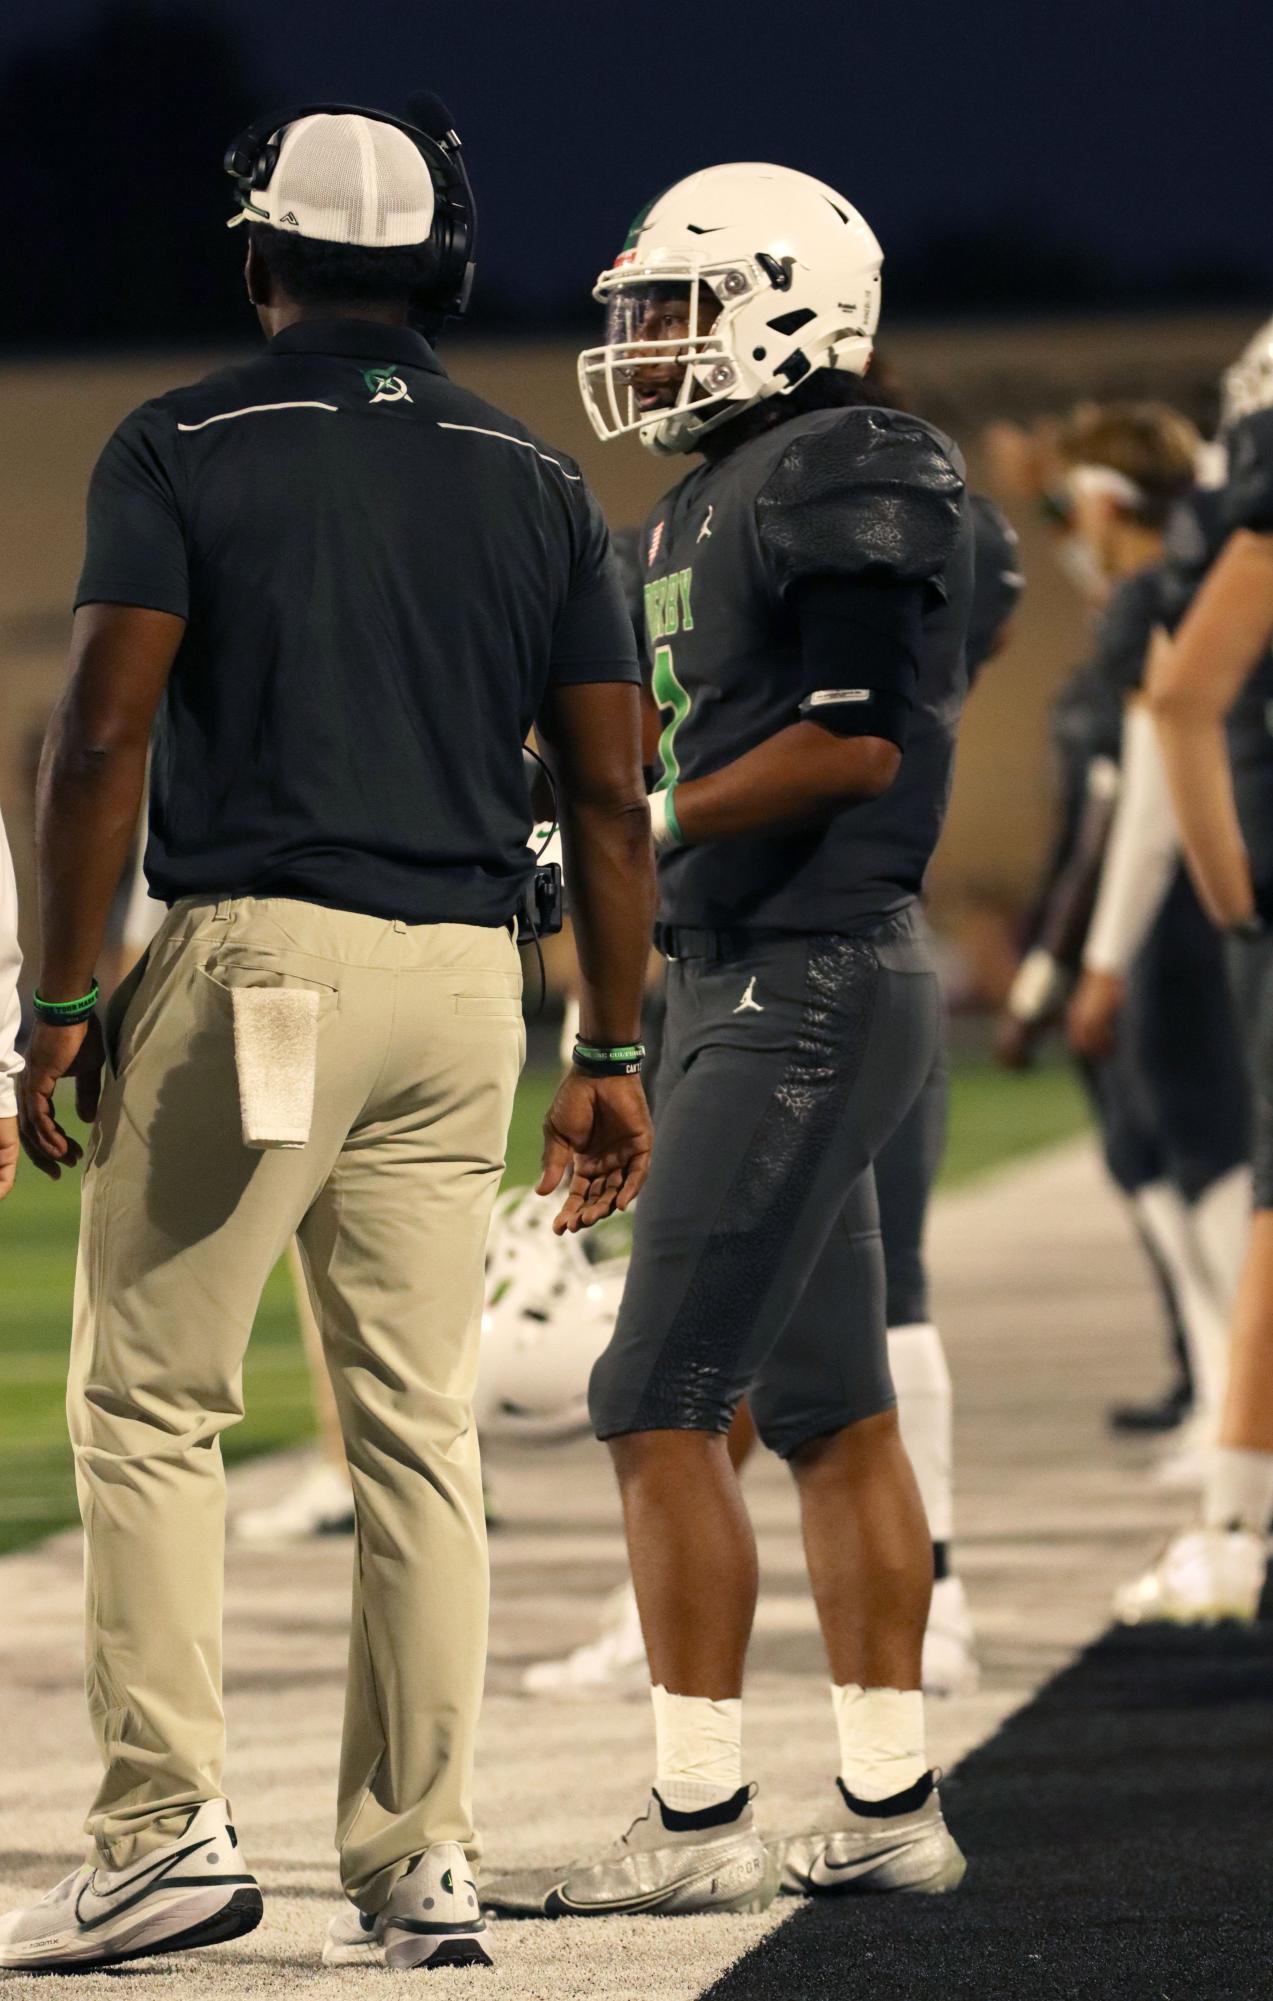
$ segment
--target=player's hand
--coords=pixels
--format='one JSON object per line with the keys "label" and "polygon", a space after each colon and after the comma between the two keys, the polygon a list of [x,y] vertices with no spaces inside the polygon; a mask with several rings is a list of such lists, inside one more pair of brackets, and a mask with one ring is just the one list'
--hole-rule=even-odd
{"label": "player's hand", "polygon": [[0,1201],[10,1193],[14,1185],[19,1154],[19,1129],[16,1115],[0,1117]]}
{"label": "player's hand", "polygon": [[573,1069],[567,1073],[545,1117],[542,1173],[535,1192],[545,1197],[554,1193],[568,1174],[568,1194],[552,1225],[557,1235],[589,1227],[618,1210],[627,1209],[648,1176],[653,1137],[649,1111],[640,1077],[593,1078]]}
{"label": "player's hand", "polygon": [[1037,1045],[1043,1024],[1022,1020],[1005,1010],[999,1017],[996,1024],[993,1048],[996,1061],[1005,1068],[1016,1071],[1024,1070],[1032,1066],[1037,1050]]}
{"label": "player's hand", "polygon": [[100,1022],[95,1014],[85,1022],[63,1027],[37,1021],[26,1052],[26,1067],[17,1080],[20,1133],[23,1147],[35,1167],[56,1181],[64,1168],[78,1165],[84,1149],[59,1126],[54,1114],[54,1089],[63,1078],[74,1078],[76,1114],[86,1123],[91,1123],[97,1115],[105,1050]]}
{"label": "player's hand", "polygon": [[1091,1061],[1105,1060],[1113,1053],[1118,1019],[1126,1000],[1126,984],[1120,976],[1107,971],[1085,970],[1081,976],[1066,1013],[1066,1031],[1069,1044],[1074,1053]]}

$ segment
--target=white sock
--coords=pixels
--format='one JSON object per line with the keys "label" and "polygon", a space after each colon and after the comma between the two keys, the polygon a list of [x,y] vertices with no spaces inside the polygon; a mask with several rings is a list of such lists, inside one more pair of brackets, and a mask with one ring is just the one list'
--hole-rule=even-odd
{"label": "white sock", "polygon": [[1252,1175],[1249,1167],[1241,1164],[1211,1183],[1192,1205],[1190,1214],[1201,1259],[1223,1308],[1231,1312],[1250,1233],[1252,1213]]}
{"label": "white sock", "polygon": [[898,1403],[898,1414],[903,1443],[915,1473],[928,1522],[930,1537],[936,1543],[950,1542],[953,1527],[952,1462],[953,1394],[944,1348],[936,1326],[920,1322],[888,1329],[888,1360]]}
{"label": "white sock", "polygon": [[913,1786],[929,1770],[926,1757],[923,1698],[921,1691],[832,1684],[832,1696],[840,1747],[840,1776],[846,1789],[860,1799],[874,1801],[884,1800]]}
{"label": "white sock", "polygon": [[1235,1525],[1263,1536],[1273,1518],[1273,1453],[1220,1445],[1215,1450],[1204,1499],[1204,1520],[1207,1527],[1224,1528]]}
{"label": "white sock", "polygon": [[1190,1210],[1172,1185],[1163,1180],[1143,1187],[1130,1199],[1170,1278],[1178,1305],[1193,1384],[1195,1407],[1201,1413],[1218,1414],[1226,1383],[1229,1333],[1226,1310],[1212,1284],[1197,1241]]}
{"label": "white sock", "polygon": [[651,1690],[655,1721],[657,1766],[656,1786],[665,1804],[684,1813],[723,1803],[743,1786],[741,1749],[742,1705],[739,1698],[717,1700],[673,1694],[660,1684]]}

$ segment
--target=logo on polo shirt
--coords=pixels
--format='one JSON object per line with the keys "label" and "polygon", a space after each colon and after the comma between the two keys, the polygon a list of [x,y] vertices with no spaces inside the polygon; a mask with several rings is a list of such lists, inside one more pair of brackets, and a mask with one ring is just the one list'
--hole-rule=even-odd
{"label": "logo on polo shirt", "polygon": [[413,401],[402,378],[391,369],[383,368],[371,368],[364,372],[363,379],[373,403],[386,402]]}

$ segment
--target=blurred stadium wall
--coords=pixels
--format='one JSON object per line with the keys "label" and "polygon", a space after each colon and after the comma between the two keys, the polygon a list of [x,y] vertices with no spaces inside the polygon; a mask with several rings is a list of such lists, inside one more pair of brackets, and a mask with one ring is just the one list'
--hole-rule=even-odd
{"label": "blurred stadium wall", "polygon": [[[182,352],[0,364],[0,513],[7,525],[5,559],[0,568],[0,799],[15,854],[24,911],[24,942],[30,964],[36,944],[31,842],[32,781],[43,730],[63,674],[70,602],[82,553],[82,498],[94,457],[118,420],[137,403],[225,362],[225,354]],[[1005,418],[1023,421],[1066,408],[1080,397],[1160,397],[1209,423],[1218,374],[1252,332],[1258,314],[1227,314],[913,327],[888,335],[885,352],[913,407],[950,430],[968,453],[974,485],[979,477],[977,441],[986,423]],[[1048,831],[1052,788],[1044,722],[1051,693],[1084,650],[1084,618],[1074,593],[1057,569],[1048,532],[1038,520],[1017,517],[1029,587],[1010,648],[987,670],[966,720],[950,823],[931,876],[934,915],[969,940],[981,914],[1016,913],[1026,900]],[[655,460],[633,441],[602,448],[591,434],[575,391],[573,340],[485,343],[472,335],[442,349],[453,375],[579,458],[613,525],[636,521],[677,476],[675,463]]]}

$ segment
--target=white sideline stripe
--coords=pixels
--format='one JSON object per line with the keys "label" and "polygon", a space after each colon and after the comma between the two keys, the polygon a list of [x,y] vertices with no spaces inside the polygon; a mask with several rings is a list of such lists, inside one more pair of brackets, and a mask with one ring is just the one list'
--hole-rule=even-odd
{"label": "white sideline stripe", "polygon": [[189,424],[178,422],[177,430],[187,432],[199,431],[211,424],[250,414],[257,414],[265,411],[295,409],[319,409],[331,412],[338,412],[338,406],[318,401],[285,401],[247,407],[216,414],[197,423]]}
{"label": "white sideline stripe", "polygon": [[553,466],[568,480],[579,482],[583,476],[569,473],[555,458],[541,450],[529,440],[522,440],[511,435],[487,428],[449,422],[439,420],[438,427],[446,430],[470,433],[495,438],[535,452],[537,456]]}

